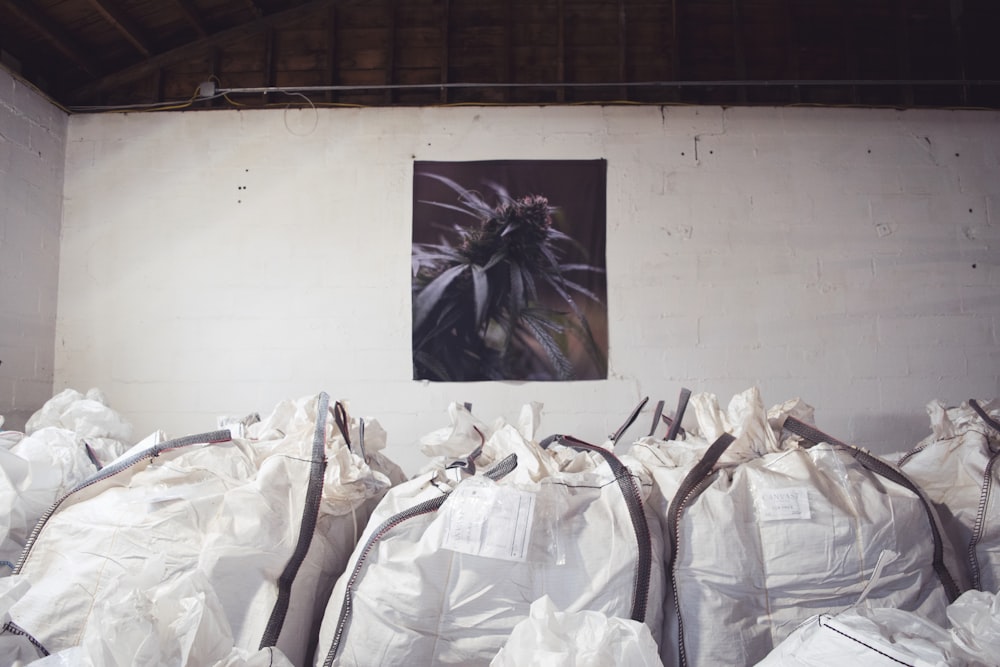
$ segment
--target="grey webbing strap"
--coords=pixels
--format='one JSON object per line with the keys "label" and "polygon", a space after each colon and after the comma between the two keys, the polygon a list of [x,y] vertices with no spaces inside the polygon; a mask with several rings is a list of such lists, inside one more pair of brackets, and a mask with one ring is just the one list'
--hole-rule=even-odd
{"label": "grey webbing strap", "polygon": [[665,440],[669,442],[675,440],[681,428],[681,423],[692,392],[686,388],[682,388],[679,398],[677,410],[666,435]]}
{"label": "grey webbing strap", "polygon": [[317,525],[323,494],[323,488],[327,464],[326,453],[326,421],[329,410],[329,396],[322,392],[317,398],[317,414],[310,451],[309,472],[306,480],[306,494],[299,520],[299,529],[295,547],[276,581],[277,595],[259,644],[259,649],[275,646],[281,634],[291,601],[292,587],[309,550]]}
{"label": "grey webbing strap", "polygon": [[469,474],[473,476],[476,472],[476,468],[475,461],[482,453],[485,443],[485,437],[478,427],[472,426],[480,438],[480,443],[468,456],[454,460],[447,465],[446,469],[462,468]]}
{"label": "grey webbing strap", "polygon": [[669,551],[665,569],[669,575],[674,594],[675,609],[677,616],[678,642],[677,646],[679,663],[682,667],[688,665],[684,637],[683,621],[676,586],[676,561],[679,548],[681,515],[689,498],[712,472],[715,465],[726,450],[736,440],[730,433],[723,433],[708,449],[702,457],[691,469],[683,479],[668,508],[666,530],[669,540]]}
{"label": "grey webbing strap", "polygon": [[976,399],[970,399],[968,402],[970,406],[983,421],[988,426],[992,429],[1000,436],[1000,424],[989,415],[980,405]]}
{"label": "grey webbing strap", "polygon": [[358,446],[361,457],[366,463],[370,460],[367,456],[364,443],[365,439],[365,423],[363,419],[359,418],[358,422],[359,426],[359,431]]}
{"label": "grey webbing strap", "polygon": [[636,538],[637,551],[636,572],[633,584],[633,597],[630,618],[641,623],[645,621],[649,599],[650,580],[652,575],[652,541],[641,495],[630,470],[610,450],[583,441],[569,435],[556,435],[545,439],[543,448],[555,441],[577,450],[596,453],[604,459],[613,473],[626,505]]}
{"label": "grey webbing strap", "polygon": [[619,429],[608,437],[615,446],[627,430],[636,420],[639,414],[649,400],[648,396],[642,399]]}
{"label": "grey webbing strap", "polygon": [[659,424],[663,411],[665,404],[664,400],[659,400],[656,405],[652,422],[651,428],[648,434],[648,438],[654,436],[656,428]]}
{"label": "grey webbing strap", "polygon": [[790,432],[801,437],[807,441],[810,446],[823,442],[844,447],[850,447],[845,443],[830,436],[816,428],[794,417],[788,416],[784,422],[783,427]]}

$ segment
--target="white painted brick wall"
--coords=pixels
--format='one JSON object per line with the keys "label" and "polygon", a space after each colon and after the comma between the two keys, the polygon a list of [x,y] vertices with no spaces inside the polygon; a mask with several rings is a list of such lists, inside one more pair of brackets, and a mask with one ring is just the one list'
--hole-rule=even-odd
{"label": "white painted brick wall", "polygon": [[35,90],[0,67],[0,413],[5,419],[4,429],[22,429],[27,418],[52,395],[60,229],[67,116]]}
{"label": "white painted brick wall", "polygon": [[[722,400],[755,383],[770,404],[798,395],[816,407],[819,426],[842,438],[884,452],[906,449],[929,431],[924,405],[936,397],[949,402],[1000,395],[1000,178],[1000,112],[665,107],[520,107],[270,111],[73,116],[69,121],[56,363],[56,388],[101,386],[142,433],[160,427],[175,435],[213,428],[217,415],[269,410],[279,399],[324,390],[350,401],[357,414],[376,416],[390,433],[390,454],[412,472],[422,463],[414,445],[419,436],[444,424],[448,401],[470,401],[483,417],[513,416],[531,399],[545,403],[543,429],[598,441],[614,430],[643,395],[673,403],[681,386],[717,393]],[[412,160],[424,160],[608,158],[610,379],[604,382],[431,384],[411,381],[409,275]],[[645,417],[632,435],[649,429]]]}

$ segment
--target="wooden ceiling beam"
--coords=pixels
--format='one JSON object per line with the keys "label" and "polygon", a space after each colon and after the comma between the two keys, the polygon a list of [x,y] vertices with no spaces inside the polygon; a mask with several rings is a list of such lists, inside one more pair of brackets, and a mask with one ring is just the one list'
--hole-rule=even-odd
{"label": "wooden ceiling beam", "polygon": [[80,98],[104,91],[150,74],[159,68],[175,64],[201,55],[208,50],[257,35],[282,22],[297,20],[310,15],[320,10],[324,10],[335,4],[339,0],[313,0],[302,5],[268,15],[264,17],[211,35],[166,52],[154,55],[142,62],[96,80],[72,92],[71,97]]}
{"label": "wooden ceiling beam", "polygon": [[442,85],[440,92],[440,103],[445,105],[448,101],[448,88],[444,86],[449,82],[449,71],[450,59],[449,42],[451,6],[450,0],[444,0],[442,10],[442,14],[440,31],[441,35],[441,56],[440,73],[439,77]]}
{"label": "wooden ceiling beam", "polygon": [[[272,88],[275,84],[276,57],[275,48],[275,36],[273,27],[269,27],[265,33],[263,63],[264,70],[262,78],[263,82],[262,87],[267,88]],[[261,103],[266,105],[268,101],[268,92],[263,92],[261,99]]]}
{"label": "wooden ceiling beam", "polygon": [[[515,58],[513,45],[514,41],[514,24],[513,19],[514,15],[513,4],[513,0],[506,0],[505,4],[504,29],[504,62],[503,79],[504,83],[510,84],[514,83],[516,67],[515,66]],[[513,87],[507,87],[504,91],[505,101],[510,102],[513,98]]]}
{"label": "wooden ceiling beam", "polygon": [[395,0],[389,0],[389,21],[386,52],[385,77],[385,83],[387,87],[385,91],[384,97],[386,105],[392,105],[394,98],[394,90],[392,86],[396,81],[396,50],[397,28],[397,4]]}
{"label": "wooden ceiling beam", "polygon": [[[337,26],[337,7],[329,7],[327,17],[327,22],[326,81],[328,86],[336,86],[339,80],[338,73],[339,72],[337,50],[338,45]],[[325,102],[330,103],[335,101],[335,96],[334,91],[330,90],[325,92]]]}
{"label": "wooden ceiling beam", "polygon": [[204,22],[198,10],[187,0],[173,0],[176,6],[179,8],[185,19],[195,30],[200,38],[208,37],[208,32]]}
{"label": "wooden ceiling beam", "polygon": [[90,5],[128,41],[144,56],[148,58],[152,54],[152,50],[136,25],[117,7],[109,0],[90,0]]}
{"label": "wooden ceiling beam", "polygon": [[[557,49],[557,81],[561,84],[566,82],[566,50],[565,27],[565,15],[564,0],[558,0],[557,4],[558,20]],[[566,90],[564,86],[557,87],[557,93],[556,97],[558,102],[565,102]]]}
{"label": "wooden ceiling beam", "polygon": [[1,0],[14,13],[29,24],[58,50],[78,67],[92,76],[100,76],[100,69],[94,61],[88,57],[71,36],[31,5],[19,0]]}
{"label": "wooden ceiling beam", "polygon": [[[841,9],[840,19],[843,33],[842,52],[841,56],[845,64],[844,74],[846,78],[859,79],[860,59],[857,31],[854,26],[856,25],[855,6],[856,0],[843,0],[840,5]],[[855,105],[860,104],[860,93],[858,85],[851,85],[850,90],[850,102]]]}
{"label": "wooden ceiling beam", "polygon": [[677,6],[677,0],[671,0],[671,38],[670,42],[672,50],[672,57],[670,61],[671,80],[676,81],[680,80],[681,72],[680,41],[680,32],[678,29],[679,14]]}
{"label": "wooden ceiling beam", "polygon": [[[896,0],[895,12],[896,32],[897,78],[908,81],[911,77],[910,59],[911,55],[910,50],[911,46],[910,31],[910,8],[907,0]],[[901,102],[906,108],[914,105],[914,88],[910,85],[901,87]]]}
{"label": "wooden ceiling beam", "polygon": [[[628,79],[627,22],[625,0],[618,0],[618,81],[625,83]],[[618,95],[620,100],[628,100],[628,89],[627,85],[622,85],[619,89]]]}
{"label": "wooden ceiling beam", "polygon": [[[785,17],[787,38],[785,45],[785,53],[789,78],[796,80],[800,78],[799,43],[800,45],[798,26],[792,3],[792,0],[783,0],[783,12]],[[789,103],[796,104],[802,102],[800,86],[793,86],[789,92]]]}
{"label": "wooden ceiling beam", "polygon": [[[963,31],[963,18],[964,10],[962,0],[950,0],[950,9],[955,61],[958,76],[963,82],[967,79],[966,56],[966,52]],[[967,85],[963,85],[961,91],[961,101],[963,106],[968,105],[968,94],[969,90]]]}
{"label": "wooden ceiling beam", "polygon": [[[740,4],[740,0],[732,0],[733,41],[734,49],[734,67],[737,80],[747,80],[747,70],[744,43],[742,9]],[[739,103],[744,104],[747,102],[747,88],[744,86],[740,86],[737,91]]]}

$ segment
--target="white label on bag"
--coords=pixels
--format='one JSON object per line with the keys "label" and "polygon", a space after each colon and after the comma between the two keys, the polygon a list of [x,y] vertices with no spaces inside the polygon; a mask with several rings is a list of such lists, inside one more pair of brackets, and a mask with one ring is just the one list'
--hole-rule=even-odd
{"label": "white label on bag", "polygon": [[443,548],[472,555],[515,561],[525,561],[534,514],[535,494],[497,485],[491,481],[482,482],[473,478],[459,485],[444,504],[446,524]]}
{"label": "white label on bag", "polygon": [[792,519],[810,519],[811,515],[808,497],[808,489],[804,487],[795,488],[769,489],[758,491],[758,506],[759,516],[762,521],[770,521]]}

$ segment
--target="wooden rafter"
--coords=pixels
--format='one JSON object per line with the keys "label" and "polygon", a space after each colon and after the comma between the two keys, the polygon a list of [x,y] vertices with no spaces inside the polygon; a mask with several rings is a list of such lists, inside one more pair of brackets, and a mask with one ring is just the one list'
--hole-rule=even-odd
{"label": "wooden rafter", "polygon": [[[800,79],[799,46],[798,29],[792,4],[792,0],[784,0],[783,7],[787,28],[786,51],[786,56],[790,78],[795,79]],[[801,92],[799,86],[793,86],[790,90],[789,94],[790,98],[789,103],[801,103]]]}
{"label": "wooden rafter", "polygon": [[[965,43],[963,31],[963,16],[964,10],[962,0],[950,0],[950,8],[952,32],[954,43],[955,60],[958,76],[964,83],[967,78]],[[968,85],[963,85],[961,91],[961,98],[963,106],[968,104]]]}
{"label": "wooden rafter", "polygon": [[[558,83],[565,83],[566,79],[565,28],[565,17],[564,0],[558,0],[557,6],[558,16],[558,33],[557,42],[558,46],[557,63],[557,79]],[[562,85],[557,90],[557,102],[564,102],[566,90]]]}
{"label": "wooden rafter", "polygon": [[450,22],[451,5],[450,0],[444,0],[443,4],[441,26],[440,30],[441,36],[441,52],[440,81],[442,85],[440,93],[440,101],[443,105],[448,102],[448,89],[444,85],[448,83],[449,77],[449,44]]}
{"label": "wooden rafter", "polygon": [[[843,46],[842,57],[845,64],[845,74],[847,78],[856,80],[860,78],[859,73],[859,65],[860,61],[857,31],[854,27],[856,23],[855,10],[855,0],[844,0],[841,4],[841,25],[843,29]],[[851,103],[860,105],[860,93],[858,85],[852,85],[850,89]]]}
{"label": "wooden rafter", "polygon": [[[503,82],[509,84],[514,83],[515,71],[515,61],[513,44],[514,40],[514,19],[513,0],[507,0],[505,4],[504,58]],[[504,93],[506,101],[511,102],[513,95],[513,87],[506,87]]]}
{"label": "wooden rafter", "polygon": [[681,68],[680,49],[678,23],[678,19],[679,15],[677,5],[677,0],[671,0],[671,39],[672,57],[670,61],[671,67],[671,76],[672,80],[676,81],[680,80]]}
{"label": "wooden rafter", "polygon": [[[628,81],[627,42],[627,18],[626,13],[625,0],[618,0],[618,81],[623,82]],[[622,85],[619,90],[619,100],[628,100],[628,86]]]}
{"label": "wooden rafter", "polygon": [[[275,49],[275,36],[273,27],[268,27],[265,33],[264,47],[262,87],[267,88],[274,86],[275,82],[275,62],[276,58]],[[266,105],[268,99],[268,95],[265,91],[262,95],[261,102]]]}
{"label": "wooden rafter", "polygon": [[385,83],[387,87],[385,91],[385,104],[391,105],[394,99],[392,86],[395,82],[396,76],[396,53],[395,53],[397,33],[397,9],[395,0],[389,0],[389,21],[386,52],[385,77]]}
{"label": "wooden rafter", "polygon": [[[327,26],[326,79],[327,85],[332,87],[338,85],[338,65],[337,48],[338,44],[337,33],[337,7],[330,7],[327,16]],[[336,101],[334,91],[328,90],[325,94],[325,101],[329,103]]]}
{"label": "wooden rafter", "polygon": [[201,38],[207,37],[208,33],[206,26],[198,10],[187,0],[173,0],[184,16],[186,21],[192,26]]}
{"label": "wooden rafter", "polygon": [[[733,35],[734,43],[734,61],[735,75],[737,79],[743,81],[747,79],[747,72],[743,31],[743,20],[740,0],[732,0]],[[738,98],[741,104],[747,102],[747,88],[741,85],[738,90]]]}
{"label": "wooden rafter", "polygon": [[[910,56],[910,13],[908,0],[896,0],[895,12],[896,16],[896,40],[897,62],[897,77],[902,80],[907,80],[911,79]],[[901,101],[904,106],[912,106],[914,102],[914,91],[912,86],[908,85],[901,88]]]}
{"label": "wooden rafter", "polygon": [[90,0],[90,5],[147,59],[152,53],[147,41],[142,35],[140,30],[129,17],[110,0]]}
{"label": "wooden rafter", "polygon": [[58,50],[78,67],[92,76],[100,76],[100,70],[96,63],[85,54],[83,49],[78,46],[73,38],[33,6],[20,0],[2,0],[5,5],[9,7],[12,12],[29,24]]}
{"label": "wooden rafter", "polygon": [[205,51],[257,35],[282,22],[296,20],[310,15],[319,10],[327,9],[339,0],[314,0],[297,7],[268,15],[260,19],[237,26],[189,43],[183,46],[153,56],[142,62],[101,78],[72,92],[72,97],[76,98],[83,97],[106,90],[149,74],[159,68],[167,66],[202,55]]}

